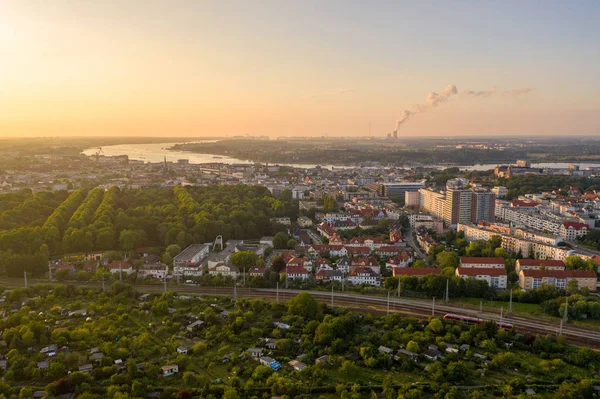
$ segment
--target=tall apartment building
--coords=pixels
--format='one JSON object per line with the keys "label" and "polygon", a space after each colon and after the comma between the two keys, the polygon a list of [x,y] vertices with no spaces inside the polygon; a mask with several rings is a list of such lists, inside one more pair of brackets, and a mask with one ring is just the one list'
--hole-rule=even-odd
{"label": "tall apartment building", "polygon": [[430,213],[434,216],[442,219],[444,214],[445,196],[443,193],[437,192],[427,189],[419,189],[419,203],[420,209]]}
{"label": "tall apartment building", "polygon": [[405,181],[403,182],[377,183],[365,185],[365,188],[376,191],[380,196],[386,197],[392,200],[399,201],[405,201],[405,193],[413,191],[415,192],[424,187],[424,181],[416,182],[409,182]]}
{"label": "tall apartment building", "polygon": [[473,193],[470,189],[453,188],[449,188],[446,193],[443,218],[446,223],[450,225],[456,225],[459,223],[470,223],[472,218],[472,199]]}
{"label": "tall apartment building", "polygon": [[495,218],[495,207],[496,197],[495,193],[491,192],[478,191],[474,191],[472,198],[471,211],[472,209],[471,221],[475,223],[482,221],[493,221]]}

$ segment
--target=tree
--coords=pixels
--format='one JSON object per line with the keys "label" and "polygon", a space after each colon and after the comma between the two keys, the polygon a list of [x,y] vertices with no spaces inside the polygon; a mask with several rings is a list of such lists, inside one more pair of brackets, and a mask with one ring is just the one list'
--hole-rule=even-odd
{"label": "tree", "polygon": [[420,351],[420,347],[418,343],[414,341],[410,340],[412,341],[409,341],[406,347],[407,350],[414,353],[419,353]]}
{"label": "tree", "polygon": [[460,261],[459,257],[457,253],[453,251],[449,252],[444,251],[437,254],[436,259],[437,262],[442,269],[450,267],[453,268],[458,268]]}
{"label": "tree", "polygon": [[251,268],[257,265],[259,258],[255,252],[251,251],[239,251],[231,255],[230,262],[239,269],[246,271]]}
{"label": "tree", "polygon": [[286,263],[282,255],[278,255],[273,258],[271,266],[272,270],[278,273],[284,270],[286,266]]}
{"label": "tree", "polygon": [[287,304],[288,313],[291,315],[295,315],[300,316],[306,319],[315,319],[317,315],[318,309],[318,304],[314,297],[308,293],[304,292],[297,295],[293,298],[288,301]]}
{"label": "tree", "polygon": [[443,330],[443,324],[440,319],[436,318],[432,318],[430,321],[428,326],[431,331],[437,334],[441,333]]}
{"label": "tree", "polygon": [[166,248],[165,253],[169,254],[171,257],[172,258],[173,258],[181,252],[181,247],[175,244],[171,244]]}
{"label": "tree", "polygon": [[422,260],[419,259],[412,263],[411,267],[416,268],[426,268],[428,267],[427,263],[426,263]]}
{"label": "tree", "polygon": [[146,238],[146,233],[142,230],[133,230],[127,229],[120,232],[119,241],[120,246],[123,250],[130,251],[141,246]]}
{"label": "tree", "polygon": [[274,236],[273,241],[274,248],[279,249],[283,249],[288,248],[288,242],[290,239],[289,235],[283,232],[279,232]]}

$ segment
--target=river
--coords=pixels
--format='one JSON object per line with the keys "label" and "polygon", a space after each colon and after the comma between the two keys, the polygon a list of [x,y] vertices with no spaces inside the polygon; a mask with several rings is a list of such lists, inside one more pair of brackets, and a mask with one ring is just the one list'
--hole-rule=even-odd
{"label": "river", "polygon": [[[186,159],[192,164],[218,163],[229,164],[250,164],[255,162],[220,155],[168,150],[168,148],[180,142],[151,143],[143,144],[127,144],[103,146],[101,154],[109,156],[127,155],[130,160],[140,160],[146,162],[162,162],[166,159],[169,162],[175,162],[180,159]],[[275,163],[278,165],[299,168],[314,168],[317,166],[328,169],[347,169],[351,166],[327,165],[305,164],[295,164]],[[83,153],[88,156],[96,154],[98,147],[84,149]],[[189,143],[213,143],[217,140],[207,140],[205,141],[194,141]]]}
{"label": "river", "polygon": [[[140,160],[146,162],[163,162],[165,159],[170,162],[175,162],[180,159],[187,159],[192,164],[214,163],[233,164],[250,164],[255,162],[220,155],[167,150],[167,148],[182,142],[166,142],[164,143],[132,144],[111,145],[102,147],[102,153],[107,156],[127,155],[132,160]],[[568,168],[569,165],[578,165],[581,171],[588,167],[600,167],[600,164],[594,163],[533,163],[531,167],[540,168]],[[475,171],[482,171],[494,169],[498,164],[479,164],[475,165],[456,166],[462,170]],[[315,164],[303,164],[297,163],[293,164],[275,163],[279,165],[300,168],[313,168],[319,166]],[[330,169],[346,169],[354,167],[352,166],[326,165],[319,165],[323,168]],[[98,151],[98,147],[83,150],[84,155],[93,155]],[[213,143],[217,140],[207,140],[205,141],[195,141],[192,143]],[[454,167],[451,165],[437,165],[441,168]]]}

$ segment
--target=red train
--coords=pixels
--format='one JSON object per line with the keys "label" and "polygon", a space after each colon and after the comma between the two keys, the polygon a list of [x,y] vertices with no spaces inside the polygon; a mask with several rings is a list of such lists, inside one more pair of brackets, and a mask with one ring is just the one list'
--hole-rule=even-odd
{"label": "red train", "polygon": [[[450,313],[443,316],[443,320],[452,320],[462,322],[469,325],[480,324],[486,320],[470,316],[466,316],[455,314]],[[512,329],[513,325],[509,323],[501,322],[496,322],[498,328],[503,329],[507,331]]]}

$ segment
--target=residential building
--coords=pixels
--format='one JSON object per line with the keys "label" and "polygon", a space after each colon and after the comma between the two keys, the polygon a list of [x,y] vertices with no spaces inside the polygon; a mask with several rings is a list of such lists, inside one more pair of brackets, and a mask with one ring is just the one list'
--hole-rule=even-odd
{"label": "residential building", "polygon": [[461,188],[462,186],[458,184],[453,184],[449,185],[450,179],[447,184],[447,189],[445,201],[443,218],[446,223],[451,226],[455,226],[459,223],[470,223],[472,220],[472,191],[465,188]]}
{"label": "residential building", "polygon": [[165,279],[168,273],[168,266],[160,262],[155,263],[147,263],[142,265],[138,267],[138,277],[147,278],[151,277],[162,280]]}
{"label": "residential building", "polygon": [[403,267],[408,267],[413,260],[413,255],[408,252],[404,251],[386,261],[386,268]]}
{"label": "residential building", "polygon": [[420,195],[419,191],[406,191],[405,194],[405,206],[408,207],[417,207],[417,209],[420,205]]}
{"label": "residential building", "polygon": [[595,271],[589,270],[521,270],[519,273],[519,284],[522,289],[537,289],[543,284],[554,286],[561,289],[566,289],[568,282],[572,280],[576,280],[579,288],[586,288],[591,291],[596,291],[597,277]]}
{"label": "residential building", "polygon": [[265,274],[267,270],[267,268],[265,267],[254,267],[248,270],[248,275],[251,277],[263,277]]}
{"label": "residential building", "polygon": [[308,228],[312,227],[313,223],[311,219],[305,216],[299,216],[297,220],[297,224],[302,228]]}
{"label": "residential building", "polygon": [[484,267],[460,267],[455,270],[455,275],[462,278],[473,278],[485,281],[492,287],[503,289],[507,288],[507,273],[503,265],[502,268],[490,267],[482,268]]}
{"label": "residential building", "polygon": [[563,222],[559,228],[559,235],[563,238],[567,240],[574,241],[576,238],[584,236],[590,231],[590,227],[586,223],[572,222]]}
{"label": "residential building", "polygon": [[516,259],[515,270],[517,274],[522,270],[565,270],[565,264],[563,260],[553,260],[547,259],[543,260],[539,259]]}
{"label": "residential building", "polygon": [[500,186],[496,186],[491,190],[496,196],[496,198],[502,199],[500,198],[505,198],[508,192],[508,190],[506,187]]}
{"label": "residential building", "polygon": [[120,274],[118,273],[129,275],[133,273],[133,266],[127,262],[125,261],[114,261],[109,264],[108,269],[111,274]]}
{"label": "residential building", "polygon": [[475,223],[482,221],[495,221],[495,208],[496,196],[493,192],[483,191],[478,191],[472,190],[471,217],[471,221]]}
{"label": "residential building", "polygon": [[221,275],[226,277],[230,277],[235,280],[238,276],[239,274],[239,270],[235,266],[224,264],[226,263],[220,263],[215,266],[211,268],[208,269],[209,274],[212,275]]}
{"label": "residential building", "polygon": [[355,285],[359,285],[366,284],[374,286],[381,286],[380,274],[375,272],[371,267],[357,266],[350,271],[348,278],[349,282]]}
{"label": "residential building", "polygon": [[310,274],[304,267],[300,266],[286,266],[286,278],[289,279],[294,280],[298,279],[301,280],[305,280],[309,278]]}
{"label": "residential building", "polygon": [[467,268],[499,268],[504,269],[505,265],[504,258],[500,257],[460,257],[460,267]]}
{"label": "residential building", "polygon": [[322,269],[317,271],[315,275],[315,279],[318,281],[340,281],[340,283],[343,279],[343,272],[339,270],[328,270]]}

